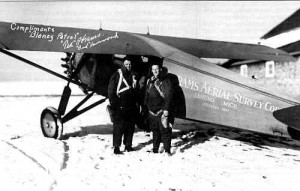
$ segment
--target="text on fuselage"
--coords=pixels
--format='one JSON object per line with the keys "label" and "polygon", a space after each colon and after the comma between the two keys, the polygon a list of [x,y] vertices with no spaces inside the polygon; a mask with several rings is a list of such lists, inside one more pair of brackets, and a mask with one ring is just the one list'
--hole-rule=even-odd
{"label": "text on fuselage", "polygon": [[215,98],[219,98],[224,101],[222,105],[228,107],[232,109],[237,109],[237,104],[241,104],[247,106],[259,109],[263,109],[270,112],[274,112],[274,111],[279,109],[280,108],[273,105],[269,102],[265,102],[257,100],[241,94],[242,93],[236,92],[234,93],[232,92],[219,87],[216,87],[211,85],[205,81],[204,82],[200,82],[187,78],[181,77],[183,76],[178,76],[180,85],[183,88],[189,89],[194,91],[194,97],[199,99],[213,103],[215,102]]}

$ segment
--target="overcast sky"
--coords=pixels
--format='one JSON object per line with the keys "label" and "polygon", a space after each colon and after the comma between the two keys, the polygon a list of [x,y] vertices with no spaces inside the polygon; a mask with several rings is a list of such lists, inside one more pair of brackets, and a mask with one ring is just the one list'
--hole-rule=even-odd
{"label": "overcast sky", "polygon": [[272,2],[252,1],[216,1],[212,2],[208,1],[185,2],[175,1],[151,2],[147,1],[119,2],[111,1],[101,2],[91,1],[87,2],[77,1],[66,1],[62,2],[0,2],[0,21],[16,22],[85,28],[99,29],[101,21],[103,29],[135,32],[140,33],[147,33],[148,26],[151,34],[216,40],[251,43],[257,43],[262,36],[298,9],[300,8],[300,2],[294,1],[278,1]]}
{"label": "overcast sky", "polygon": [[247,42],[254,42],[276,25],[300,7],[300,2],[294,1],[289,2],[287,1],[264,2],[258,1],[247,2],[241,1],[216,1],[212,2],[208,1],[184,2],[177,1],[151,2],[147,1],[137,2],[97,2],[93,1],[87,2],[82,2],[78,1],[72,2],[65,1],[63,2],[0,2],[0,16],[1,20],[6,21],[56,25],[98,29],[101,21],[103,29],[118,30],[122,30],[145,33],[147,32],[147,25],[150,29],[150,33],[161,35],[179,36],[220,40],[225,40]]}

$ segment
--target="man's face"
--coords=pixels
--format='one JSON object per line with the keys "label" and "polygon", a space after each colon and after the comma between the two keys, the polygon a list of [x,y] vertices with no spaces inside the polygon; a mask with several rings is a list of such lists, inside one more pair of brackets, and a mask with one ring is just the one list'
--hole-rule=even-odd
{"label": "man's face", "polygon": [[131,71],[131,61],[127,60],[125,60],[124,63],[124,67],[125,67],[127,71]]}
{"label": "man's face", "polygon": [[152,72],[154,76],[154,77],[158,77],[158,76],[160,73],[160,67],[157,65],[152,65]]}

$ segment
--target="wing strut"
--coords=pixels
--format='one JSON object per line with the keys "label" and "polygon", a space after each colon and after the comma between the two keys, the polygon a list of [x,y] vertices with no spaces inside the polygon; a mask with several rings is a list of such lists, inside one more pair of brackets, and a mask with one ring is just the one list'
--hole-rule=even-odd
{"label": "wing strut", "polygon": [[79,82],[66,77],[60,74],[46,68],[37,64],[26,59],[15,54],[1,48],[0,47],[0,52],[1,52],[18,60],[25,62],[25,63],[37,68],[53,75],[57,77],[67,81],[75,84],[82,87],[86,87],[81,83]]}

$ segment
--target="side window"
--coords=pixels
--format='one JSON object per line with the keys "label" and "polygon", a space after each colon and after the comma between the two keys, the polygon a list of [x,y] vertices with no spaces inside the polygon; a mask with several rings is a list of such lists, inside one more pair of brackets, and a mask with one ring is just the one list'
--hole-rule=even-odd
{"label": "side window", "polygon": [[248,66],[246,65],[241,65],[240,68],[240,74],[243,76],[247,77],[248,75]]}
{"label": "side window", "polygon": [[266,62],[266,68],[265,73],[266,77],[270,77],[268,78],[273,77],[275,76],[275,65],[274,61],[270,61]]}

